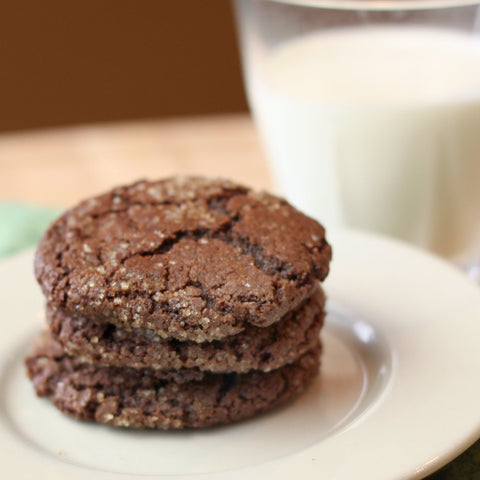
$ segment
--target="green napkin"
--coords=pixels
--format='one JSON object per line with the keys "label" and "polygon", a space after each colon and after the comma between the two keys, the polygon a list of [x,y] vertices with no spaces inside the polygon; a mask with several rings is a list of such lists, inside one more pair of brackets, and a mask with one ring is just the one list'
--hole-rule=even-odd
{"label": "green napkin", "polygon": [[53,208],[43,208],[14,203],[2,203],[0,205],[0,256],[7,255],[36,244],[49,223],[59,215],[60,211]]}
{"label": "green napkin", "polygon": [[[12,253],[36,244],[49,223],[59,215],[60,211],[52,208],[44,208],[12,203],[0,203],[0,256]],[[480,439],[469,449],[442,469],[428,477],[429,480],[480,480]],[[411,432],[413,437],[416,432]]]}

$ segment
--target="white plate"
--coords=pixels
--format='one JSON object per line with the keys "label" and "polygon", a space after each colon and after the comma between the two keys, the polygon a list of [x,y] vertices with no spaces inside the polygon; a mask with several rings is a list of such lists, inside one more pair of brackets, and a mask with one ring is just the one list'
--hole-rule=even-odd
{"label": "white plate", "polygon": [[0,264],[0,277],[2,332],[0,340],[0,462],[2,473],[17,480],[34,478],[98,480],[143,478],[148,475],[181,479],[208,473],[208,478],[242,479],[247,478],[364,480],[421,478],[449,461],[480,436],[480,353],[480,290],[452,267],[428,255],[396,242],[358,233],[340,232],[329,236],[335,253],[326,289],[330,297],[329,312],[323,335],[325,349],[320,377],[303,396],[272,412],[238,424],[200,431],[170,432],[134,432],[74,421],[61,414],[46,400],[36,398],[31,384],[26,380],[22,360],[26,346],[41,324],[43,301],[32,275],[32,252],[11,258]]}

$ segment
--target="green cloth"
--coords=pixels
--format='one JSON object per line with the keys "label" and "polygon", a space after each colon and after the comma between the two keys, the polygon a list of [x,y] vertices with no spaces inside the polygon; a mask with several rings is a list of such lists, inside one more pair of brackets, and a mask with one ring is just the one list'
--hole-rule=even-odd
{"label": "green cloth", "polygon": [[0,256],[7,255],[36,244],[40,237],[50,222],[59,215],[59,211],[52,208],[41,208],[13,203],[0,203]]}
{"label": "green cloth", "polygon": [[[9,254],[22,249],[36,244],[49,223],[59,215],[59,211],[52,208],[42,208],[12,203],[0,203],[0,256]],[[465,452],[443,468],[427,478],[430,480],[480,480],[480,439]],[[415,437],[415,432],[410,433]]]}

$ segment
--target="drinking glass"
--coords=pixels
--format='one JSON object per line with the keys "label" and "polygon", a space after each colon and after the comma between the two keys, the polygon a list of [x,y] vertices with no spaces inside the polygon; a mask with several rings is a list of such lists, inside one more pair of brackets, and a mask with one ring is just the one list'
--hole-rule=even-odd
{"label": "drinking glass", "polygon": [[411,242],[464,266],[473,275],[480,274],[480,2],[442,0],[234,0],[247,94],[254,119],[264,142],[278,190],[295,205],[330,228],[345,226],[375,231]]}

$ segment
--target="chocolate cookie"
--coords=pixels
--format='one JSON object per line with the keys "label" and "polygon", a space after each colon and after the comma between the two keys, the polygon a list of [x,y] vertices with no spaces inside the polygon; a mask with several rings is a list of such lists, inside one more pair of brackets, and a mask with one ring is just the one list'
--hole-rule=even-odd
{"label": "chocolate cookie", "polygon": [[318,373],[319,361],[319,344],[293,363],[267,373],[260,372],[220,374],[205,374],[201,381],[189,381],[181,383],[162,378],[160,371],[147,371],[129,368],[101,367],[82,363],[77,359],[66,356],[58,345],[48,336],[42,336],[26,360],[27,370],[39,396],[47,396],[63,412],[75,418],[95,421],[110,425],[137,428],[151,428],[174,429],[189,427],[203,427],[240,420],[270,408],[301,392]]}
{"label": "chocolate cookie", "polygon": [[291,362],[312,348],[317,342],[324,315],[323,307],[325,300],[322,290],[318,288],[311,297],[295,310],[289,313],[278,322],[266,328],[248,325],[242,333],[232,337],[227,337],[221,341],[197,343],[189,341],[165,340],[148,331],[137,329],[127,331],[108,323],[98,324],[82,317],[73,317],[57,309],[47,308],[47,319],[50,325],[53,338],[61,344],[67,354],[77,357],[83,362],[106,366],[128,366],[136,368],[170,369],[195,368],[212,372],[247,372],[251,370],[269,371]]}
{"label": "chocolate cookie", "polygon": [[85,317],[97,323],[109,322],[123,329],[140,328],[150,330],[162,337],[199,342],[217,340],[240,333],[249,325],[264,327],[273,324],[311,295],[318,280],[323,280],[328,272],[331,250],[325,239],[323,226],[299,212],[283,200],[265,193],[255,193],[243,187],[225,181],[194,178],[176,178],[154,182],[140,182],[85,201],[59,218],[44,235],[37,250],[35,262],[36,276],[49,302],[67,314]]}

